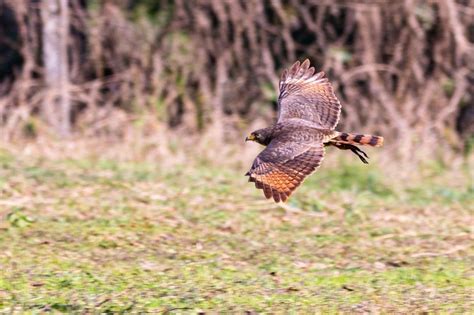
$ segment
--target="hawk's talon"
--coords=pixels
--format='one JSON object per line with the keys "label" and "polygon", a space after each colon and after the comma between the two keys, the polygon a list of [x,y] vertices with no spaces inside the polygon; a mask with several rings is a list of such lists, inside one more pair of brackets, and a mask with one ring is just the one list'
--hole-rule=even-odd
{"label": "hawk's talon", "polygon": [[362,150],[356,146],[351,144],[346,143],[334,142],[330,142],[326,144],[329,145],[333,145],[342,150],[350,150],[359,157],[360,160],[365,164],[369,164],[367,160],[365,159],[369,159],[368,155]]}
{"label": "hawk's talon", "polygon": [[351,147],[351,151],[358,156],[361,161],[365,164],[369,164],[367,160],[364,158],[369,158],[365,152],[356,147],[354,148],[356,149],[352,148]]}

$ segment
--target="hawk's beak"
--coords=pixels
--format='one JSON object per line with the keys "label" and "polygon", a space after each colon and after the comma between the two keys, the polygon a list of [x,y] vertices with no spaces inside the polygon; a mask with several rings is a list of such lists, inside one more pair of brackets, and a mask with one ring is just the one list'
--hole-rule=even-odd
{"label": "hawk's beak", "polygon": [[252,134],[250,134],[250,135],[246,137],[245,141],[247,142],[248,141],[254,141],[255,140],[255,136]]}

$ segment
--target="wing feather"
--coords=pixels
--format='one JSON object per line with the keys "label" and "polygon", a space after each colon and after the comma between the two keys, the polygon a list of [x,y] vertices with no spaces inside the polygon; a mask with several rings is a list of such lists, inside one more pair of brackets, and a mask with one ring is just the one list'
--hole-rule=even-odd
{"label": "wing feather", "polygon": [[278,101],[279,109],[278,122],[282,122],[286,120],[295,118],[305,120],[311,122],[317,128],[333,130],[338,123],[341,110],[341,106],[339,101],[335,95],[331,85],[323,72],[315,73],[315,67],[310,67],[310,63],[307,58],[302,64],[298,60],[288,69],[283,72],[280,81],[280,93]]}
{"label": "wing feather", "polygon": [[[322,162],[324,154],[324,146],[322,142],[313,143],[313,144],[289,142],[285,141],[272,141],[267,148],[258,155],[249,171],[246,175],[249,176],[249,181],[255,183],[256,188],[263,189],[264,194],[267,199],[273,198],[275,202],[285,201],[299,185],[303,182],[305,178],[316,170]],[[284,150],[287,145],[293,146],[292,150]],[[289,155],[284,153],[289,151]],[[295,145],[298,149],[295,151]]]}

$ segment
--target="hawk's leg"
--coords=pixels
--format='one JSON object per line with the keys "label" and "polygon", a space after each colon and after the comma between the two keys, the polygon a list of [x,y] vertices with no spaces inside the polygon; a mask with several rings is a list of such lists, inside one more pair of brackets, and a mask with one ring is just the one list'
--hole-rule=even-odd
{"label": "hawk's leg", "polygon": [[326,147],[328,145],[332,145],[336,147],[341,150],[350,150],[359,157],[359,158],[363,163],[368,164],[367,158],[368,159],[369,158],[367,154],[356,146],[351,144],[334,141],[329,141],[331,142],[325,143]]}

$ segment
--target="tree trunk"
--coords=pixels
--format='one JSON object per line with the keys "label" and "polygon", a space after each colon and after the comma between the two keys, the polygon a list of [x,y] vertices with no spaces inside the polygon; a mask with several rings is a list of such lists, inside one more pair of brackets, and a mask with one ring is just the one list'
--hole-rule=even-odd
{"label": "tree trunk", "polygon": [[69,93],[68,62],[67,50],[69,31],[68,0],[43,0],[41,9],[43,24],[43,52],[44,76],[47,87],[47,91],[42,110],[43,114],[48,122],[54,129],[60,137],[67,137],[71,131],[71,120],[70,122],[71,108]]}

